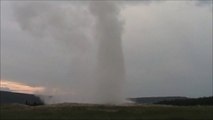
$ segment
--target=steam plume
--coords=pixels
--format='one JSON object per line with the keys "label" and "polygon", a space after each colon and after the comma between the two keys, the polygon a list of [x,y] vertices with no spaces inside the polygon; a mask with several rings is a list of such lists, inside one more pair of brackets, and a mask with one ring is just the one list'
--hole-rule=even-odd
{"label": "steam plume", "polygon": [[98,42],[98,53],[97,57],[98,61],[97,66],[97,77],[98,87],[97,94],[98,98],[97,99],[99,103],[105,103],[116,104],[122,102],[122,88],[124,80],[125,71],[124,66],[124,62],[122,50],[122,40],[121,42],[122,36],[122,22],[119,18],[119,12],[120,12],[119,8],[116,4],[115,2],[103,1],[96,1],[90,3],[90,8],[89,8],[92,14],[95,18],[96,32],[96,38]]}

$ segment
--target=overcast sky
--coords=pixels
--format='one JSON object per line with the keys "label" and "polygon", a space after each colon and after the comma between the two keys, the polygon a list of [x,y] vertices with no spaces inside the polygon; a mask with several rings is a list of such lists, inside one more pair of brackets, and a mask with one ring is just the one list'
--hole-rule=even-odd
{"label": "overcast sky", "polygon": [[[126,72],[126,77],[125,92],[127,97],[156,96],[176,96],[199,97],[212,95],[212,1],[162,1],[160,2],[153,1],[149,2],[119,2],[120,12],[120,18],[123,22],[123,29],[122,38]],[[93,29],[94,19],[89,11],[87,2],[18,2],[11,2],[1,1],[1,80],[11,81],[24,84],[31,86],[41,86],[46,88],[46,93],[55,94],[66,94],[68,93],[72,96],[71,100],[86,100],[90,101],[95,89],[96,82],[93,77],[94,73],[94,67],[96,63],[95,55],[97,48]]]}

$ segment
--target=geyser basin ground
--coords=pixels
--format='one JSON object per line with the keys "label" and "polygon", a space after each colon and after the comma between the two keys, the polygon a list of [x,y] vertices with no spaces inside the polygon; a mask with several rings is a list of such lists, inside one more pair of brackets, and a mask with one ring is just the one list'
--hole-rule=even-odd
{"label": "geyser basin ground", "polygon": [[71,120],[69,119],[82,120],[113,120],[117,119],[128,120],[147,120],[145,119],[154,120],[160,120],[158,119],[169,120],[173,119],[184,120],[200,119],[211,120],[213,117],[212,115],[213,111],[213,106],[204,106],[182,107],[171,106],[149,105],[121,105],[117,106],[111,105],[107,105],[85,104],[75,104],[67,103],[65,104],[60,104],[48,105],[33,107],[22,105],[2,105],[1,108],[1,120],[8,120],[6,119],[15,120],[19,119],[21,120],[25,119],[38,120],[43,120],[41,119],[49,120],[64,119]]}

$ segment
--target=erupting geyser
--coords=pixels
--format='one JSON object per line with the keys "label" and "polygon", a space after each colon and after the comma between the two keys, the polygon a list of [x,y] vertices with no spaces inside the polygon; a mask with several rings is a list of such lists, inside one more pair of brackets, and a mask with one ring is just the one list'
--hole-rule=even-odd
{"label": "erupting geyser", "polygon": [[[87,4],[72,4],[66,5],[62,2],[64,4],[57,4],[50,2],[30,2],[14,4],[14,15],[18,24],[19,24],[23,31],[31,34],[32,39],[32,43],[36,43],[32,50],[41,48],[42,54],[39,54],[38,60],[32,61],[33,65],[36,64],[41,65],[36,72],[32,71],[32,73],[37,78],[45,79],[48,81],[45,86],[51,90],[46,92],[56,96],[60,96],[60,100],[55,100],[58,102],[70,102],[74,101],[79,102],[88,102],[106,104],[117,104],[122,103],[124,99],[122,91],[125,77],[124,60],[122,50],[122,40],[123,22],[120,18],[120,9],[117,2],[102,0],[104,1],[98,1],[84,2]],[[93,81],[93,65],[95,49],[86,49],[92,46],[90,39],[94,37],[97,41],[93,44],[98,45],[97,54],[97,61],[95,75],[96,81]],[[43,67],[46,71],[36,73]],[[86,65],[87,59],[92,65]],[[42,43],[34,42],[40,39]],[[46,62],[39,63],[44,59]],[[51,92],[54,87],[58,88]],[[73,83],[70,87],[69,83]],[[94,96],[93,92],[97,92]],[[42,74],[40,76],[36,76]]]}
{"label": "erupting geyser", "polygon": [[123,98],[122,88],[125,77],[124,61],[122,49],[122,26],[122,22],[119,18],[119,12],[120,12],[119,8],[116,4],[115,2],[105,1],[95,1],[90,3],[90,11],[95,18],[96,32],[96,38],[98,42],[98,52],[97,57],[98,61],[97,66],[97,73],[96,71],[97,76],[96,78],[98,83],[97,96],[97,102],[99,103],[110,104],[118,104],[122,102]]}

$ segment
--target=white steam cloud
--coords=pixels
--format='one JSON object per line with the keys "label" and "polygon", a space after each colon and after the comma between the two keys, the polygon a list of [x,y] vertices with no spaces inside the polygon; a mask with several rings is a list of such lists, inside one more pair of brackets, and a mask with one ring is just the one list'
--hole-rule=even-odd
{"label": "white steam cloud", "polygon": [[[50,94],[54,96],[61,96],[56,100],[59,102],[93,102],[94,100],[93,94],[95,90],[94,87],[95,84],[93,76],[93,71],[95,60],[94,44],[93,33],[93,19],[88,9],[88,4],[83,4],[72,2],[68,2],[68,4],[63,2],[59,3],[49,2],[16,2],[13,5],[13,10],[15,18],[18,24],[23,31],[30,33],[33,37],[32,42],[34,43],[33,46],[37,46],[37,51],[41,51],[40,52],[34,63],[41,70],[31,73],[35,78],[39,79],[43,79],[42,86],[48,87],[45,94]],[[36,70],[38,68],[32,68]]]}
{"label": "white steam cloud", "polygon": [[[124,77],[125,73],[121,39],[122,35],[122,22],[119,16],[120,9],[115,2],[99,1],[85,2],[85,4],[81,3],[71,2],[73,4],[61,3],[61,4],[45,2],[17,2],[14,6],[14,12],[15,18],[22,30],[28,32],[33,36],[35,40],[40,42],[44,48],[46,47],[56,52],[54,54],[50,54],[48,58],[50,61],[48,69],[44,74],[43,79],[47,80],[47,85],[43,85],[54,89],[54,91],[49,91],[53,96],[64,95],[60,98],[60,102],[69,102],[72,100],[80,102],[116,103],[120,103],[122,99],[122,85],[124,81]],[[62,65],[54,64],[61,60],[66,62]],[[50,73],[58,73],[58,75],[53,75]],[[69,71],[69,66],[74,71]],[[97,52],[95,51],[96,47],[97,44]],[[97,70],[93,70],[96,66]],[[48,51],[41,51],[48,53]]]}

